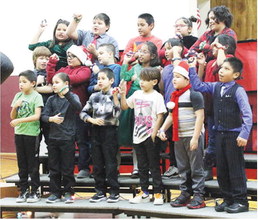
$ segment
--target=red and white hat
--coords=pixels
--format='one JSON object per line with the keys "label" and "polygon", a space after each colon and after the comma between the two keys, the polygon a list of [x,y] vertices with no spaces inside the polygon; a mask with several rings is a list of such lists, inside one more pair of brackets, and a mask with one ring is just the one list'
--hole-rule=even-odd
{"label": "red and white hat", "polygon": [[82,65],[89,66],[93,65],[92,64],[90,60],[89,59],[89,53],[85,47],[83,46],[72,45],[67,51],[67,55],[69,51],[71,53],[74,55],[81,61]]}
{"label": "red and white hat", "polygon": [[189,66],[187,62],[185,61],[181,61],[178,65],[174,67],[173,72],[173,73],[177,72],[176,73],[180,74],[188,79],[189,79]]}

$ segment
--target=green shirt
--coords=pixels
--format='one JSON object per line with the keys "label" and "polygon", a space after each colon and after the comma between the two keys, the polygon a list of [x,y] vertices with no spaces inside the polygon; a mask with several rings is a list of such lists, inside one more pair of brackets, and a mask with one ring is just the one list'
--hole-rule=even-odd
{"label": "green shirt", "polygon": [[[17,114],[16,118],[25,118],[31,116],[35,114],[35,109],[39,107],[43,107],[43,101],[42,97],[37,91],[33,91],[30,95],[26,95],[21,92],[17,93],[14,98],[12,102],[11,107],[15,106],[16,101],[21,99],[23,101],[22,102],[21,106],[17,108]],[[40,122],[38,119],[37,121],[27,122],[22,123],[18,124],[15,128],[15,134],[33,136],[37,136],[40,132]]]}

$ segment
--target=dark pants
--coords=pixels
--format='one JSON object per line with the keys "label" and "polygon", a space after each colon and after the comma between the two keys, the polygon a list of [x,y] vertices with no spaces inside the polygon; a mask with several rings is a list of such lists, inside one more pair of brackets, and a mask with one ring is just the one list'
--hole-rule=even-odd
{"label": "dark pants", "polygon": [[44,138],[46,145],[48,145],[49,135],[50,126],[49,123],[48,123],[41,121],[40,122],[40,128],[41,130],[39,136],[39,146],[42,139],[42,136],[44,136]]}
{"label": "dark pants", "polygon": [[89,135],[90,129],[88,128],[90,128],[88,123],[86,123],[79,118],[79,115],[77,115],[76,118],[76,139],[77,145],[79,149],[78,168],[80,170],[84,169],[88,169],[89,171],[89,166],[91,158],[91,152],[90,134]]}
{"label": "dark pants", "polygon": [[[110,186],[110,192],[115,194],[119,193],[119,186],[117,172],[117,159],[116,157],[118,149],[117,130],[117,126],[93,126],[92,133],[92,150],[93,168],[95,183],[95,187],[97,191],[102,191],[103,193],[107,193],[107,186]],[[106,181],[107,178],[107,183]]]}
{"label": "dark pants", "polygon": [[169,156],[170,166],[174,166],[177,167],[176,158],[175,156],[174,143],[172,140],[172,126],[166,131],[166,135],[168,139],[168,143],[167,141],[169,148]]}
{"label": "dark pants", "polygon": [[198,146],[196,150],[191,151],[190,148],[190,142],[192,138],[193,137],[180,137],[179,141],[175,141],[175,153],[178,167],[179,173],[181,177],[181,183],[179,187],[181,191],[186,191],[190,194],[194,193],[195,194],[199,194],[203,195],[204,193],[205,179],[204,174],[203,163],[203,159],[204,144],[203,135],[200,135],[198,142]]}
{"label": "dark pants", "polygon": [[19,184],[19,186],[22,192],[27,191],[25,190],[29,188],[28,178],[30,175],[31,181],[31,191],[34,192],[37,190],[40,185],[39,171],[39,167],[38,148],[37,150],[38,144],[38,137],[36,136],[20,135],[15,135],[15,141],[16,147],[17,157],[19,172],[18,174],[20,179]]}
{"label": "dark pants", "polygon": [[161,193],[162,187],[162,183],[160,167],[160,150],[158,145],[154,143],[153,142],[151,138],[149,137],[148,139],[143,142],[139,144],[134,145],[137,157],[138,162],[139,174],[141,189],[144,191],[148,191],[149,183],[149,172],[150,170],[151,174],[153,181],[153,189],[154,193]]}
{"label": "dark pants", "polygon": [[62,184],[62,180],[63,182],[64,190],[62,191],[67,192],[74,193],[73,186],[75,185],[74,170],[75,147],[74,140],[59,140],[49,139],[48,151],[49,159],[50,182],[50,189],[51,193],[57,195],[57,196],[61,196],[62,192],[61,188]]}
{"label": "dark pants", "polygon": [[247,204],[247,188],[245,170],[244,152],[244,148],[237,146],[236,140],[240,132],[216,132],[216,147],[217,169],[217,177],[221,192],[223,197],[225,201],[238,202],[243,204]]}

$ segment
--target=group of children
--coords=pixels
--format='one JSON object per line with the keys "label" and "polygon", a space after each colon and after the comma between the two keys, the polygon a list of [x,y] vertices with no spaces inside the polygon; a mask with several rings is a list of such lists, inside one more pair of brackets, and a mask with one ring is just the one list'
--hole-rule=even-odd
{"label": "group of children", "polygon": [[[75,14],[71,23],[59,19],[54,30],[54,39],[46,42],[38,42],[39,38],[46,26],[46,22],[42,22],[29,47],[33,52],[34,71],[27,70],[19,74],[19,88],[21,92],[17,93],[12,103],[11,124],[15,129],[15,139],[19,171],[21,193],[16,202],[36,202],[40,200],[39,187],[40,183],[38,166],[39,144],[43,134],[48,148],[50,187],[50,195],[46,201],[51,204],[62,199],[67,203],[74,202],[74,188],[75,183],[74,170],[75,144],[79,149],[78,173],[77,178],[83,178],[90,175],[89,163],[92,157],[96,193],[89,202],[118,202],[120,198],[118,181],[119,153],[119,146],[133,146],[134,169],[132,174],[140,178],[141,192],[128,201],[134,204],[150,201],[149,188],[149,175],[153,182],[154,205],[163,205],[162,180],[160,168],[160,140],[169,142],[172,168],[177,168],[181,181],[180,185],[181,195],[171,202],[172,207],[186,206],[191,209],[206,207],[204,200],[204,188],[205,176],[203,159],[204,155],[204,119],[208,121],[209,142],[213,148],[206,154],[216,155],[217,177],[224,201],[214,207],[217,212],[225,211],[232,213],[248,211],[247,193],[243,154],[243,148],[247,143],[252,124],[252,114],[246,93],[235,81],[241,76],[242,62],[234,56],[236,45],[235,33],[230,27],[233,18],[226,6],[218,6],[209,10],[206,22],[209,28],[198,40],[191,35],[193,17],[189,19],[181,17],[175,23],[176,37],[170,38],[163,45],[161,40],[151,34],[154,24],[153,16],[147,13],[139,15],[137,24],[139,36],[130,40],[120,59],[117,41],[106,33],[110,27],[110,19],[106,14],[100,13],[93,18],[93,26],[91,31],[75,30],[83,15]],[[214,104],[208,103],[213,112],[207,116],[205,112],[207,104],[201,93],[210,93]],[[172,175],[173,169],[169,169],[165,174]],[[28,175],[32,179],[29,187]]]}

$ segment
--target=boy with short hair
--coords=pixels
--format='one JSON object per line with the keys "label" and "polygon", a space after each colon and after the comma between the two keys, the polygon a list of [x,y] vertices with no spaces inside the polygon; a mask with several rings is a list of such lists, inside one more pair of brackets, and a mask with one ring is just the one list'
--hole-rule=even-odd
{"label": "boy with short hair", "polygon": [[149,202],[150,198],[148,189],[149,185],[149,172],[150,170],[153,181],[154,201],[154,205],[163,205],[163,198],[161,192],[163,187],[162,183],[160,167],[159,147],[157,145],[156,138],[158,130],[162,122],[164,113],[166,113],[166,108],[164,102],[163,96],[154,89],[154,86],[158,84],[160,80],[160,70],[154,67],[146,67],[141,70],[140,77],[140,85],[141,89],[134,92],[130,97],[126,99],[126,85],[123,86],[121,92],[121,106],[123,110],[129,108],[134,109],[134,116],[135,120],[134,122],[133,141],[138,163],[140,183],[141,187],[140,193],[130,200],[130,203],[136,204],[141,203]]}
{"label": "boy with short hair", "polygon": [[[97,193],[90,199],[90,202],[98,202],[106,200],[111,203],[118,202],[120,198],[119,193],[119,188],[117,168],[117,161],[116,157],[118,149],[117,134],[117,129],[119,122],[118,118],[120,114],[120,105],[117,97],[112,97],[112,90],[111,86],[114,81],[114,73],[108,68],[103,68],[98,74],[98,86],[101,90],[92,94],[80,114],[80,117],[84,122],[92,124],[92,148],[93,170],[95,182],[95,189]],[[106,199],[107,187],[107,183],[110,187],[110,196]]]}
{"label": "boy with short hair", "polygon": [[130,39],[125,48],[123,52],[123,56],[121,58],[121,64],[123,61],[123,57],[128,53],[135,53],[131,61],[132,62],[134,62],[137,58],[138,57],[137,52],[141,49],[141,45],[145,42],[150,41],[154,43],[157,47],[158,51],[159,51],[162,45],[162,40],[158,38],[151,33],[154,27],[154,22],[155,24],[154,18],[151,14],[147,13],[143,13],[138,16],[138,20],[137,24],[138,28],[139,36]]}
{"label": "boy with short hair", "polygon": [[90,83],[88,87],[88,91],[91,95],[94,92],[100,91],[100,88],[99,88],[97,83],[98,73],[100,69],[107,68],[111,69],[113,71],[115,78],[114,77],[114,82],[112,85],[112,87],[116,87],[119,85],[120,81],[120,75],[121,67],[120,65],[115,63],[115,48],[113,44],[101,44],[98,49],[98,60],[100,65],[99,66],[95,65],[93,67],[93,72],[90,79]]}
{"label": "boy with short hair", "polygon": [[[33,71],[29,70],[19,73],[19,88],[21,91],[16,94],[11,104],[12,108],[10,115],[11,120],[10,125],[15,128],[15,140],[19,172],[18,174],[20,179],[19,184],[20,190],[21,192],[19,196],[16,200],[17,203],[28,202],[32,203],[40,200],[40,195],[38,191],[40,184],[39,174],[39,170],[34,168],[38,166],[38,162],[37,146],[38,148],[37,138],[40,132],[40,124],[39,120],[41,113],[41,109],[43,106],[43,102],[42,97],[39,93],[34,90],[36,83],[36,77]],[[28,178],[30,175],[31,181],[29,185]]]}
{"label": "boy with short hair", "polygon": [[[182,181],[180,185],[181,194],[174,200],[170,203],[172,207],[179,207],[186,206],[190,209],[196,209],[205,207],[206,205],[204,201],[204,184],[205,182],[203,164],[203,143],[204,145],[203,134],[204,108],[204,101],[201,92],[196,92],[191,88],[188,71],[189,67],[185,61],[181,61],[173,70],[173,78],[172,82],[175,89],[176,89],[171,95],[171,101],[167,103],[167,106],[171,111],[159,131],[159,136],[163,141],[167,139],[165,132],[173,123],[172,139],[174,142],[175,155],[179,173]],[[194,196],[190,201],[192,193]]]}
{"label": "boy with short hair", "polygon": [[247,190],[243,151],[248,139],[252,125],[252,113],[246,92],[243,88],[234,81],[240,78],[243,65],[240,59],[233,57],[229,58],[225,59],[219,72],[219,82],[201,82],[198,76],[197,77],[195,66],[196,62],[196,58],[191,58],[190,64],[191,68],[189,70],[191,83],[194,89],[203,92],[210,92],[213,96],[214,106],[214,128],[216,132],[216,139],[217,177],[219,185],[224,201],[220,204],[215,206],[215,211],[220,212],[225,211],[229,213],[236,213],[248,211],[249,206],[247,198]]}

